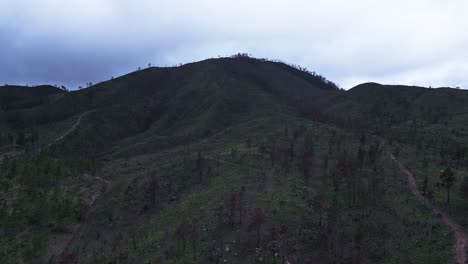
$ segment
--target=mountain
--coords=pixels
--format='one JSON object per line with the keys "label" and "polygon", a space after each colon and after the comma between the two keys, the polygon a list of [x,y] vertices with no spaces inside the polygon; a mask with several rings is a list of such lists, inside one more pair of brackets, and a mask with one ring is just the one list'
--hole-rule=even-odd
{"label": "mountain", "polygon": [[56,94],[63,93],[61,89],[48,85],[34,86],[35,87],[23,86],[5,85],[0,87],[0,108],[6,110],[4,109],[19,108],[26,108],[35,106],[43,102],[40,100],[45,100],[46,97]]}
{"label": "mountain", "polygon": [[[411,168],[427,199],[436,206],[445,204],[446,191],[451,194],[451,217],[461,223],[467,204],[461,189],[467,176],[465,125],[468,119],[468,92],[454,89],[434,89],[366,83],[345,91],[318,74],[296,66],[239,55],[231,58],[210,59],[177,67],[144,69],[76,91],[66,92],[52,87],[0,88],[9,94],[0,113],[0,189],[0,259],[2,263],[34,262],[45,263],[422,263],[446,263],[452,260],[452,230],[417,201],[408,186],[406,177],[392,157]],[[447,189],[440,185],[439,172],[450,165],[458,180]]]}

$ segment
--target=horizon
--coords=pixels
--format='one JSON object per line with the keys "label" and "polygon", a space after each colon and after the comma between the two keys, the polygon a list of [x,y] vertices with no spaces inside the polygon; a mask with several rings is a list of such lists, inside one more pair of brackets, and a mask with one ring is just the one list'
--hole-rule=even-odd
{"label": "horizon", "polygon": [[[90,84],[86,83],[77,87],[68,87],[62,84],[50,83],[27,84],[9,83],[5,83],[1,86],[5,87],[10,86],[36,87],[43,86],[51,86],[62,89],[64,88],[68,91],[76,91],[89,88],[97,85],[104,82],[111,81],[118,78],[140,71],[151,68],[176,68],[185,66],[189,64],[193,64],[202,62],[207,60],[226,59],[232,58],[239,54],[247,54],[239,52],[235,54],[231,55],[212,57],[207,58],[196,61],[194,61],[172,65],[154,65],[150,63],[144,67],[138,66],[135,70],[124,73],[117,76],[112,76],[108,79],[99,80]],[[370,80],[360,83],[358,83],[351,87],[343,87],[338,84],[338,88],[346,91],[356,87],[360,85],[365,84],[371,83],[380,85],[385,86],[398,86],[417,87],[431,89],[443,89],[445,88],[466,90],[465,88],[457,86],[458,87],[444,86],[424,86],[408,84],[392,83],[383,83]],[[248,54],[248,58],[255,59],[266,60],[270,62],[277,63],[283,63],[291,67],[295,68],[301,70],[296,67],[301,67],[301,65],[296,65],[280,59],[262,58],[251,55],[253,54]],[[334,80],[331,80],[324,76],[327,80],[334,82]],[[318,74],[323,76],[320,72],[316,72]],[[310,70],[305,68],[303,69]]]}

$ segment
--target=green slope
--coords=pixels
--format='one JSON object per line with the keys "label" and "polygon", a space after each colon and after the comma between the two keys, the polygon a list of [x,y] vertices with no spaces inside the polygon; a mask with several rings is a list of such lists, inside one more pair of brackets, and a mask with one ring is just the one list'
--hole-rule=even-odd
{"label": "green slope", "polygon": [[[3,145],[1,168],[0,246],[2,263],[32,262],[113,263],[328,263],[451,263],[451,232],[417,202],[408,188],[404,177],[389,157],[389,153],[399,148],[405,160],[419,164],[409,152],[429,153],[434,162],[441,161],[436,154],[444,147],[443,161],[451,165],[457,163],[460,175],[465,170],[463,158],[454,159],[452,146],[464,146],[466,137],[462,129],[466,121],[467,93],[459,90],[365,84],[344,92],[321,76],[280,63],[240,56],[235,58],[212,59],[172,68],[150,68],[128,74],[87,88],[57,96],[51,95],[39,104],[6,109],[0,116],[0,120],[14,137]],[[458,194],[455,214],[464,209],[463,201]],[[27,140],[18,145],[21,133]]]}
{"label": "green slope", "polygon": [[0,109],[5,111],[6,110],[22,108],[28,108],[36,106],[48,100],[48,96],[65,92],[58,88],[52,86],[46,85],[36,86],[32,87],[22,86],[6,85],[4,86],[0,86]]}

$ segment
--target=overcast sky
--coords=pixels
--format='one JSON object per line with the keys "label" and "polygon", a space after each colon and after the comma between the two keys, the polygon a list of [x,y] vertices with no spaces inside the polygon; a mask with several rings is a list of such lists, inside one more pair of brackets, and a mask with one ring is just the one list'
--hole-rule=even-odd
{"label": "overcast sky", "polygon": [[402,0],[382,1],[372,0],[344,1],[284,0],[280,1],[230,0],[145,0],[0,0],[0,82],[11,84],[38,84],[47,83],[63,85],[73,89],[90,81],[94,83],[124,74],[148,63],[161,66],[195,61],[220,55],[229,55],[239,52],[246,52],[258,57],[277,59],[303,66],[322,74],[346,89],[362,82],[372,81],[384,83],[429,86],[458,86],[468,89],[468,0]]}

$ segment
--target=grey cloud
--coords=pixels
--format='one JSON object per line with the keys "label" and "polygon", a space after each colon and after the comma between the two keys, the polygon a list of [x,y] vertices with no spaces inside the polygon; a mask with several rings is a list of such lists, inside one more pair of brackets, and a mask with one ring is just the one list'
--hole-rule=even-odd
{"label": "grey cloud", "polygon": [[348,1],[331,0],[325,1],[303,1],[299,0],[283,1],[267,0],[251,1],[229,1],[199,0],[162,1],[142,0],[137,2],[118,0],[77,0],[61,1],[55,0],[33,1],[18,0],[10,3],[0,2],[0,38],[2,43],[0,51],[0,82],[29,84],[42,83],[55,83],[75,87],[89,81],[95,82],[125,73],[150,62],[161,66],[187,62],[239,52],[247,52],[260,57],[276,58],[300,65],[321,73],[347,89],[363,81],[432,86],[459,86],[468,87],[468,31],[468,20],[464,14],[468,7],[468,1],[456,0],[445,3],[437,0],[393,1],[374,1],[370,0]]}

